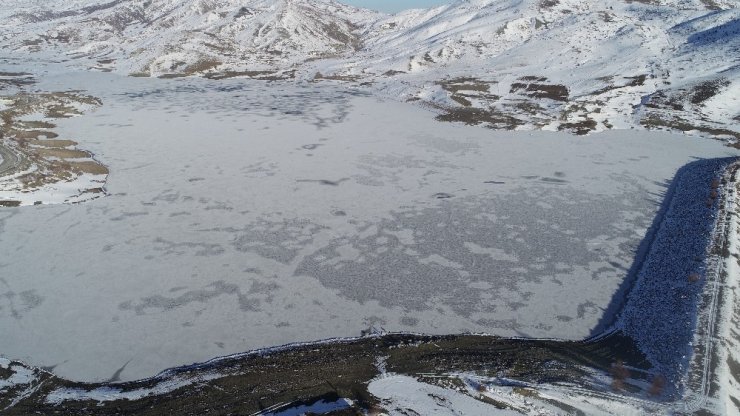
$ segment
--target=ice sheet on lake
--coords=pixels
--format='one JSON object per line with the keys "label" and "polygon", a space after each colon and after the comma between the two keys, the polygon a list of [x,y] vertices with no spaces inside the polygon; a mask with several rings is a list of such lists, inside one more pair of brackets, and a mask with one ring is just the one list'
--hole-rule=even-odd
{"label": "ice sheet on lake", "polygon": [[556,133],[501,132],[436,122],[431,114],[406,104],[381,101],[342,86],[238,81],[133,79],[109,74],[49,75],[42,79],[39,89],[85,89],[105,102],[95,113],[59,122],[59,131],[71,133],[111,169],[107,189],[111,196],[80,205],[39,206],[0,210],[0,332],[0,351],[7,356],[50,368],[59,375],[80,380],[133,379],[152,375],[165,368],[261,347],[340,336],[353,336],[371,325],[393,331],[444,333],[471,331],[523,336],[578,339],[590,335],[632,263],[635,250],[655,214],[667,182],[680,166],[696,158],[736,154],[716,142],[659,133],[616,131],[583,138]]}

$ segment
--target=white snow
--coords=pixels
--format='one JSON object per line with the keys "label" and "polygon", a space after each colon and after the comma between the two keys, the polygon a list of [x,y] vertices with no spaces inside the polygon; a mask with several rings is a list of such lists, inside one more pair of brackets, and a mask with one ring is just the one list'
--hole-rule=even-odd
{"label": "white snow", "polygon": [[[48,3],[38,2],[17,3],[3,8],[10,24],[0,32],[0,40],[5,37],[20,49],[35,52],[34,39],[47,38],[60,44],[50,47],[51,51],[86,61],[85,66],[102,67],[97,61],[107,59],[117,61],[114,67],[124,73],[143,73],[155,75],[179,72],[196,64],[216,61],[226,69],[272,70],[285,69],[308,59],[346,53],[354,49],[347,41],[368,21],[375,19],[378,13],[328,1],[299,0],[285,1],[261,0],[214,0],[206,2],[187,0],[134,0],[111,5],[93,1],[63,3],[60,8],[48,10]],[[31,33],[21,29],[29,23],[39,26]],[[90,19],[91,15],[101,18]]]}
{"label": "white snow", "polygon": [[4,177],[0,183],[0,199],[16,201],[20,202],[21,206],[33,205],[36,203],[51,204],[74,203],[79,203],[98,198],[100,194],[85,193],[87,189],[103,187],[105,185],[106,175],[81,174],[72,180],[59,182],[45,185],[31,190],[24,189],[23,185],[15,179],[18,175],[11,177]]}
{"label": "white snow", "polygon": [[0,393],[9,389],[10,388],[14,388],[21,385],[29,385],[36,381],[38,378],[31,369],[18,365],[11,364],[11,361],[0,357],[0,368],[7,369],[13,372],[9,378],[4,379],[0,378]]}
{"label": "white snow", "polygon": [[45,399],[46,403],[59,404],[65,401],[80,401],[93,400],[97,402],[102,402],[120,400],[137,400],[147,396],[157,396],[166,394],[180,388],[197,383],[201,383],[224,377],[217,373],[204,373],[194,377],[184,376],[176,376],[165,380],[156,384],[150,388],[142,388],[131,390],[126,390],[116,387],[101,387],[90,390],[79,388],[59,388],[47,394]]}
{"label": "white snow", "polygon": [[672,414],[670,408],[662,404],[604,391],[583,389],[572,385],[558,384],[525,385],[520,383],[502,384],[500,380],[466,374],[438,376],[443,380],[449,379],[462,381],[465,387],[461,389],[445,388],[419,381],[413,377],[395,374],[387,374],[372,381],[367,390],[380,401],[384,410],[391,416],[412,414],[429,415],[517,415],[550,416],[575,413],[591,415],[662,415]]}
{"label": "white snow", "polygon": [[467,415],[471,416],[504,415],[521,415],[519,412],[498,409],[491,405],[482,402],[460,392],[420,382],[410,376],[389,374],[371,382],[368,387],[368,391],[380,400],[390,416],[407,415],[411,412],[422,415]]}
{"label": "white snow", "polygon": [[[370,383],[368,389],[371,394],[377,398],[388,415],[406,415],[410,414],[431,415],[515,415],[552,416],[565,414],[610,415],[667,415],[672,414],[671,404],[656,402],[628,394],[620,394],[601,388],[589,389],[567,384],[531,384],[514,382],[470,374],[427,375],[442,381],[438,386],[420,381],[413,377],[389,373],[377,378]],[[456,386],[461,383],[464,387],[449,387],[452,380],[457,380]]]}
{"label": "white snow", "polygon": [[[686,125],[709,129],[733,129],[737,139],[737,128],[740,42],[737,3],[731,0],[638,2],[608,1],[603,2],[561,1],[549,5],[538,0],[462,1],[431,9],[410,10],[390,16],[323,0],[215,0],[205,3],[192,0],[129,1],[103,7],[91,7],[95,1],[64,2],[52,11],[44,9],[45,2],[25,0],[6,7],[7,23],[0,31],[0,43],[30,59],[62,59],[70,67],[149,75],[182,74],[216,75],[225,72],[264,71],[309,80],[316,74],[352,76],[371,83],[375,93],[394,99],[422,99],[444,107],[461,108],[437,82],[443,79],[470,77],[492,81],[490,94],[470,100],[473,107],[507,114],[517,119],[517,129],[575,129],[567,124],[593,120],[593,132],[614,128],[667,128],[664,123],[697,135],[710,133],[688,129]],[[545,85],[562,85],[568,89],[568,100],[535,99],[516,86],[525,77],[536,77]],[[712,97],[693,100],[695,88],[706,81],[722,84]]]}

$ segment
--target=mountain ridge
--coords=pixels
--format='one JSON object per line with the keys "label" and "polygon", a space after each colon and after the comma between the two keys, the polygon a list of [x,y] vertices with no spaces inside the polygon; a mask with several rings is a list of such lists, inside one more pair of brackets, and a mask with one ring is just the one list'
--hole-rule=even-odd
{"label": "mountain ridge", "polygon": [[356,8],[330,0],[117,0],[111,1],[69,0],[53,11],[33,0],[24,0],[5,11],[9,24],[0,31],[0,47],[17,52],[71,58],[71,65],[138,76],[173,77],[195,75],[217,78],[244,76],[263,79],[338,80],[371,83],[376,92],[402,100],[419,102],[441,113],[441,119],[508,129],[566,130],[581,134],[613,128],[663,128],[739,141],[740,108],[736,98],[740,92],[740,13],[729,0],[617,0],[595,3],[572,0],[465,0],[429,9],[417,9],[389,15]]}

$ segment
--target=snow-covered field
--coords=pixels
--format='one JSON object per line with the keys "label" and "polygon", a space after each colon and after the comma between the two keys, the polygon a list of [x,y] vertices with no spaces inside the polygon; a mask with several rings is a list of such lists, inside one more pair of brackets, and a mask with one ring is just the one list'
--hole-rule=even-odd
{"label": "snow-covered field", "polygon": [[0,216],[0,353],[54,370],[55,374],[77,380],[129,380],[153,375],[162,369],[232,353],[293,342],[356,335],[371,326],[388,330],[433,333],[483,332],[506,336],[581,339],[612,323],[605,312],[631,267],[638,246],[655,215],[669,181],[679,167],[697,158],[738,155],[720,142],[670,134],[625,130],[580,137],[550,132],[502,132],[435,121],[433,114],[407,104],[383,100],[343,84],[234,80],[212,81],[196,78],[170,80],[131,78],[114,74],[63,72],[48,67],[35,88],[47,91],[81,90],[102,100],[103,106],[83,116],[57,121],[60,137],[71,136],[111,170],[106,186],[109,196],[79,205],[53,205],[2,209]]}
{"label": "snow-covered field", "polygon": [[522,385],[503,386],[487,384],[490,380],[472,375],[459,375],[455,377],[464,383],[461,389],[444,388],[437,385],[422,382],[415,378],[403,375],[389,374],[378,378],[370,383],[369,390],[373,395],[379,398],[387,410],[389,416],[401,416],[410,414],[431,415],[461,415],[478,416],[495,415],[499,416],[526,415],[549,416],[568,414],[581,414],[605,416],[614,415],[634,416],[648,414],[661,415],[670,413],[654,403],[637,400],[628,400],[616,395],[604,395],[567,386],[540,386],[533,388]]}

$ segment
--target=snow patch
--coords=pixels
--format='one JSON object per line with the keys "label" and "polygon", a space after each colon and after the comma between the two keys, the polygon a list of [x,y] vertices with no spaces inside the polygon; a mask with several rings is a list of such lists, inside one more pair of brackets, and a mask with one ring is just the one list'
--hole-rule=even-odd
{"label": "snow patch", "polygon": [[216,373],[207,373],[197,375],[196,377],[176,376],[156,384],[152,387],[148,388],[141,388],[133,390],[125,390],[121,388],[109,386],[88,390],[81,388],[62,388],[50,392],[44,400],[48,403],[57,405],[65,401],[82,401],[91,400],[99,402],[103,402],[119,400],[136,400],[153,395],[158,396],[166,394],[183,387],[197,383],[213,380],[223,377],[223,375]]}

